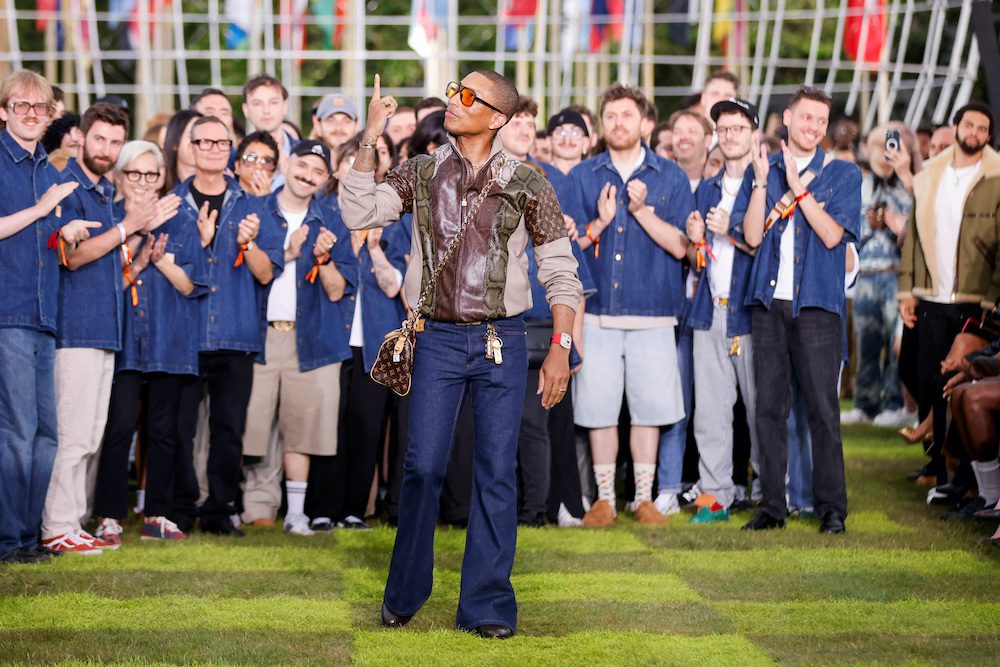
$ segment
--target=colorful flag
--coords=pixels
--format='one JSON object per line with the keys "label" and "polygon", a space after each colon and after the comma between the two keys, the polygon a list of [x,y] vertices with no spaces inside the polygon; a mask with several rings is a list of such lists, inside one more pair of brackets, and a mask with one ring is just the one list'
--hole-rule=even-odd
{"label": "colorful flag", "polygon": [[434,43],[437,39],[446,20],[447,10],[447,0],[412,0],[411,9],[411,21],[408,39],[408,45],[422,57],[427,58],[431,56],[434,50]]}
{"label": "colorful flag", "polygon": [[245,47],[248,41],[249,35],[253,22],[253,16],[257,4],[256,0],[225,0],[224,17],[228,24],[225,34],[226,47],[230,49],[237,49]]}
{"label": "colorful flag", "polygon": [[617,41],[621,41],[623,26],[624,0],[593,0],[591,7],[591,13],[592,21],[590,37],[590,52],[595,53],[601,50],[606,41],[610,38]]}
{"label": "colorful flag", "polygon": [[[880,62],[881,54],[887,31],[887,26],[884,0],[848,0],[848,9],[864,9],[864,14],[860,16],[850,16],[846,19],[844,33],[844,49],[849,57],[856,61],[862,57],[866,63],[875,64]],[[866,44],[862,47],[860,41],[865,22],[867,23]]]}
{"label": "colorful flag", "polygon": [[532,44],[534,37],[534,18],[537,14],[538,0],[507,0],[503,5],[500,15],[500,19],[505,31],[505,46],[507,50],[518,50],[521,45],[521,37],[522,31],[527,31],[527,44]]}
{"label": "colorful flag", "polygon": [[281,0],[279,10],[282,18],[289,17],[290,23],[283,22],[280,24],[279,37],[280,45],[290,44],[293,50],[304,50],[306,45],[306,28],[304,19],[310,0]]}

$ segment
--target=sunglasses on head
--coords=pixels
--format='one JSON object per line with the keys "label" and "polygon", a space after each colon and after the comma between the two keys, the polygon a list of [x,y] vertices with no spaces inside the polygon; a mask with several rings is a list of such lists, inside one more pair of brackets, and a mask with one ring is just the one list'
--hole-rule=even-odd
{"label": "sunglasses on head", "polygon": [[446,95],[449,99],[453,97],[457,94],[462,104],[467,107],[471,107],[477,101],[496,112],[506,116],[506,114],[495,106],[487,102],[483,99],[472,89],[465,86],[457,82],[453,81],[448,84],[446,91]]}

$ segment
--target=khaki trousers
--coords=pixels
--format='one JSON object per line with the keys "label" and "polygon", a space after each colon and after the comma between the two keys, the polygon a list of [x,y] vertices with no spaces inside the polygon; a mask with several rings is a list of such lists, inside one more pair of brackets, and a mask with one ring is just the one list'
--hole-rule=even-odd
{"label": "khaki trousers", "polygon": [[283,331],[268,326],[265,348],[266,364],[255,364],[253,384],[244,436],[244,456],[264,457],[258,464],[244,467],[244,523],[263,518],[274,518],[281,503],[282,494],[283,452],[291,452],[312,455],[331,456],[337,453],[338,424],[340,397],[340,362],[304,372],[299,370],[295,330]]}
{"label": "khaki trousers", "polygon": [[90,497],[88,479],[89,469],[95,466],[107,421],[116,355],[112,351],[87,348],[63,348],[56,350],[54,371],[57,417],[58,445],[42,517],[42,538],[47,539],[81,529],[81,523],[88,514]]}

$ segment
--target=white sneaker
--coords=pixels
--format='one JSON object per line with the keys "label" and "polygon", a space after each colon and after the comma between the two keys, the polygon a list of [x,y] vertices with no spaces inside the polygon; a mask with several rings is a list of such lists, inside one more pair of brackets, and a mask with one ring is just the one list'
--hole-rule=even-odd
{"label": "white sneaker", "polygon": [[584,494],[581,498],[583,508],[585,513],[589,511],[592,506],[592,503],[589,497]]}
{"label": "white sneaker", "polygon": [[916,412],[908,412],[904,406],[896,410],[888,410],[880,413],[871,421],[875,426],[888,427],[898,427],[907,425],[916,420],[917,416]]}
{"label": "white sneaker", "polygon": [[295,515],[287,516],[284,523],[284,531],[289,534],[301,536],[312,536],[316,533],[309,527],[309,519],[304,515]]}
{"label": "white sneaker", "polygon": [[659,512],[665,516],[674,515],[680,513],[680,508],[677,495],[672,493],[659,493],[653,504]]}
{"label": "white sneaker", "polygon": [[573,516],[568,510],[564,504],[560,503],[557,515],[557,526],[561,528],[574,527],[579,527],[583,525],[582,520]]}
{"label": "white sneaker", "polygon": [[841,424],[853,425],[858,424],[869,424],[872,420],[864,411],[856,407],[846,412],[841,412],[840,418]]}

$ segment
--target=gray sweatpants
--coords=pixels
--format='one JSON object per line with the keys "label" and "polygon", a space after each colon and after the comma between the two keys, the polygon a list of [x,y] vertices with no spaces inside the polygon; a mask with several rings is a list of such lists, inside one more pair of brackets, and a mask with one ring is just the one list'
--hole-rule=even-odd
{"label": "gray sweatpants", "polygon": [[753,370],[753,353],[751,335],[739,336],[740,355],[731,356],[730,351],[733,339],[726,335],[726,306],[715,304],[713,308],[713,319],[711,330],[694,330],[693,336],[694,378],[695,405],[694,414],[694,431],[700,459],[699,463],[700,485],[703,492],[713,495],[721,505],[728,507],[734,500],[733,467],[733,408],[737,399],[737,388],[741,392],[750,429],[751,447],[751,463],[756,471],[759,449],[754,425],[755,421],[756,391]]}

